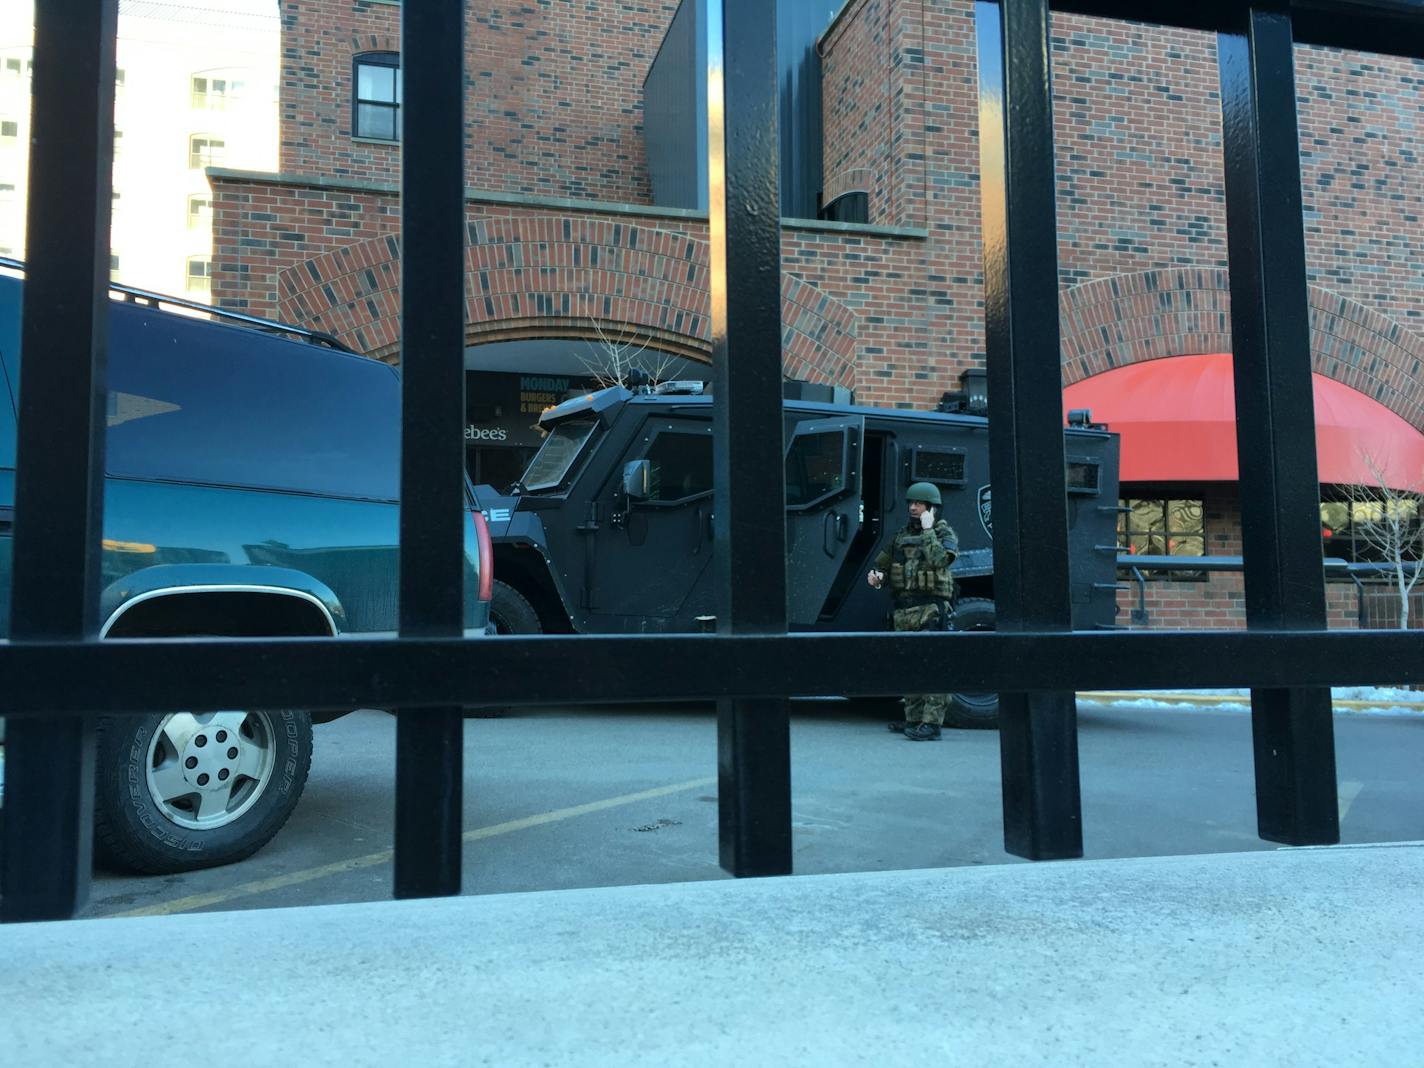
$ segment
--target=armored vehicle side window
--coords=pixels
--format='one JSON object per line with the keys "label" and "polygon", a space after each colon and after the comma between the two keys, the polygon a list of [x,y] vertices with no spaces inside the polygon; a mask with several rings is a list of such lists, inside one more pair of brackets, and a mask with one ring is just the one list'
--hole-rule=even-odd
{"label": "armored vehicle side window", "polygon": [[965,453],[961,450],[944,450],[916,449],[913,455],[912,466],[912,480],[932,482],[941,485],[962,485],[965,481]]}
{"label": "armored vehicle side window", "polygon": [[785,478],[787,507],[806,507],[840,492],[846,485],[845,477],[847,431],[838,428],[827,432],[801,434],[796,437],[787,453]]}
{"label": "armored vehicle side window", "polygon": [[526,492],[536,492],[557,489],[562,485],[585,444],[589,439],[597,425],[595,419],[563,421],[553,428],[530,464],[522,481]]}
{"label": "armored vehicle side window", "polygon": [[107,465],[110,475],[275,489],[394,501],[399,496],[400,386],[393,369],[376,361],[238,328],[117,303],[112,306],[109,376]]}
{"label": "armored vehicle side window", "polygon": [[1089,493],[1096,494],[1099,490],[1099,464],[1095,461],[1086,461],[1069,459],[1066,464],[1066,487],[1069,493]]}
{"label": "armored vehicle side window", "polygon": [[644,458],[650,461],[651,491],[647,500],[666,503],[678,502],[710,492],[713,488],[712,473],[712,444],[710,435],[663,431],[655,437]]}

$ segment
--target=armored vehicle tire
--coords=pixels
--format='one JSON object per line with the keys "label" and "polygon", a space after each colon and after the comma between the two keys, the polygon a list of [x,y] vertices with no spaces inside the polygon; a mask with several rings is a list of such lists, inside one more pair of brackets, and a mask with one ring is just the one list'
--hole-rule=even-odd
{"label": "armored vehicle tire", "polygon": [[[998,693],[981,693],[965,692],[949,694],[949,706],[946,713],[945,725],[961,729],[996,729],[998,724]],[[958,631],[995,630],[995,610],[992,600],[978,598],[963,598],[956,603],[952,629]]]}
{"label": "armored vehicle tire", "polygon": [[496,579],[492,585],[492,599],[490,609],[490,619],[495,625],[498,634],[542,634],[542,626],[538,615],[528,600],[515,588]]}
{"label": "armored vehicle tire", "polygon": [[304,711],[237,711],[102,718],[99,724],[96,749],[95,851],[102,864],[128,871],[161,875],[232,863],[253,854],[276,835],[297,805],[309,772],[313,746],[311,717]]}

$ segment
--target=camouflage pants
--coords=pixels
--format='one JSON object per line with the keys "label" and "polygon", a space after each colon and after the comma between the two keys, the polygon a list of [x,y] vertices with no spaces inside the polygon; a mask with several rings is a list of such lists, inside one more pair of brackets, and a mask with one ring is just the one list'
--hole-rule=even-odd
{"label": "camouflage pants", "polygon": [[[923,722],[938,726],[943,724],[948,706],[948,696],[940,694],[932,695],[918,694],[905,696],[902,700],[905,722],[912,724]],[[895,631],[939,631],[942,627],[940,607],[934,603],[894,609],[892,618]]]}

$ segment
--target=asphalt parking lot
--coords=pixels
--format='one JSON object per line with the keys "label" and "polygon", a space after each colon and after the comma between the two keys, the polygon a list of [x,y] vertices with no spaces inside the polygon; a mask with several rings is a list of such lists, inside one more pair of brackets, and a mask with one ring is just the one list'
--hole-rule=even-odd
{"label": "asphalt parking lot", "polygon": [[[472,894],[729,878],[717,865],[715,716],[704,707],[547,709],[466,722],[464,892]],[[882,722],[839,706],[797,706],[792,719],[794,865],[798,874],[1024,863],[1002,851],[997,735],[990,732],[947,732],[939,743],[911,743],[884,730]],[[306,793],[287,827],[270,846],[240,865],[174,876],[140,878],[97,872],[87,915],[93,917],[381,900],[391,894],[394,719],[369,710],[318,729],[316,754]],[[1103,857],[1205,853],[1277,848],[1255,837],[1249,716],[1238,712],[1110,709],[1083,704],[1079,712],[1086,856]],[[1424,718],[1336,717],[1343,842],[1374,842],[1424,839]]]}

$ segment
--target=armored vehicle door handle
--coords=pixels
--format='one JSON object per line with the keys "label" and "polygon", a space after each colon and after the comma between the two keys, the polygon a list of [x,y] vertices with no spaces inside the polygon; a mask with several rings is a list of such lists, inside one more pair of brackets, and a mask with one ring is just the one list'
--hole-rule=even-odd
{"label": "armored vehicle door handle", "polygon": [[825,515],[823,522],[823,549],[828,556],[836,556],[836,543],[846,541],[848,536],[848,521],[846,516],[836,511],[828,511]]}

